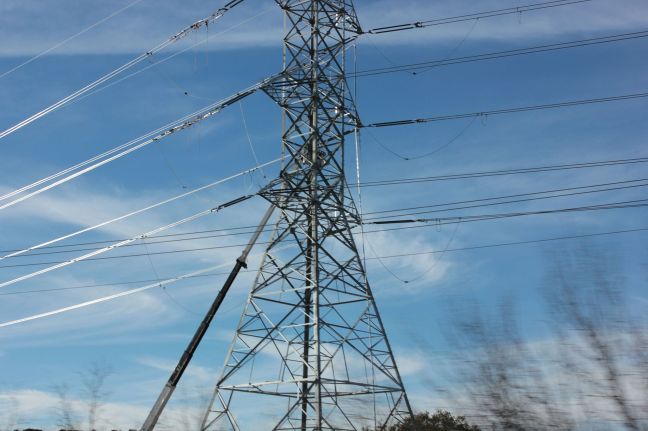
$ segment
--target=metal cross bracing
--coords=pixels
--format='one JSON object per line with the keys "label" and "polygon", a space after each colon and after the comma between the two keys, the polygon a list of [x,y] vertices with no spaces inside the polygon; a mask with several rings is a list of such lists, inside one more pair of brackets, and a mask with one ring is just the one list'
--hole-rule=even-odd
{"label": "metal cross bracing", "polygon": [[344,139],[359,125],[354,104],[345,77],[346,52],[361,31],[351,0],[286,0],[277,2],[285,12],[287,31],[284,41],[284,73],[263,90],[282,108],[284,120],[283,145],[287,160],[278,179],[260,194],[278,210],[279,217],[240,320],[223,369],[202,424],[202,430],[358,430],[362,428],[381,429],[401,421],[411,415],[411,409],[351,231],[361,220],[346,185],[344,170]]}

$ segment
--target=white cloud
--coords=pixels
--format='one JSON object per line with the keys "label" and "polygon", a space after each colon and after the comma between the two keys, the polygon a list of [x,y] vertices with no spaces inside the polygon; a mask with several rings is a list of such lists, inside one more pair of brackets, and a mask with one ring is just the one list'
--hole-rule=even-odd
{"label": "white cloud", "polygon": [[[215,10],[214,3],[169,1],[159,2],[146,1],[128,10],[53,51],[56,54],[100,54],[139,53],[147,51],[196,21],[210,15]],[[0,56],[35,55],[64,40],[112,13],[125,4],[87,2],[79,3],[66,0],[51,5],[33,1],[9,0],[2,2],[2,12],[0,16],[0,36],[6,38],[0,49]],[[172,50],[206,41],[207,35],[211,36],[211,42],[202,44],[201,49],[217,50],[250,47],[267,46],[281,41],[281,29],[280,10],[273,2],[265,7],[248,2],[232,11],[220,20],[190,37],[175,45]]]}
{"label": "white cloud", "polygon": [[[58,411],[60,407],[60,399],[58,395],[52,392],[26,389],[0,392],[0,423],[11,421],[14,415],[15,425],[21,424],[35,426],[44,426],[48,430],[59,429],[54,427],[56,421],[54,412]],[[106,402],[102,404],[97,422],[97,429],[130,429],[139,427],[148,413],[150,407],[126,403]],[[188,420],[194,420],[204,411],[198,406],[188,406],[181,405],[168,407],[160,421],[159,429],[176,429]],[[82,424],[88,409],[88,400],[79,398],[69,397],[70,409],[77,420],[77,426]]]}
{"label": "white cloud", "polygon": [[[442,253],[424,254],[413,256],[406,256],[376,260],[376,257],[405,255],[410,254],[414,251],[443,251],[449,243],[450,239],[446,230],[440,239],[432,241],[426,236],[420,233],[411,234],[404,232],[395,233],[391,232],[382,232],[366,235],[367,246],[365,250],[370,261],[370,270],[382,273],[387,277],[397,277],[401,280],[408,281],[404,289],[398,289],[396,293],[420,293],[421,288],[429,289],[439,285],[442,280],[447,274],[452,265],[448,257]],[[356,240],[360,245],[362,239],[358,236]],[[385,292],[395,292],[393,288]]]}
{"label": "white cloud", "polygon": [[430,363],[429,356],[419,350],[397,349],[398,353],[395,356],[395,360],[399,371],[402,376],[406,376],[417,375],[427,367]]}
{"label": "white cloud", "polygon": [[[479,20],[470,36],[470,40],[486,40],[507,41],[545,37],[553,37],[570,34],[588,34],[601,32],[630,31],[634,29],[644,29],[648,23],[648,5],[644,2],[633,0],[624,0],[617,2],[594,2],[523,13],[520,17],[512,15]],[[441,2],[433,2],[417,0],[397,3],[382,0],[358,7],[364,28],[368,28],[462,15],[496,9],[519,6],[518,2],[504,1],[483,1],[475,8],[476,3],[467,1]],[[417,30],[386,34],[377,38],[374,42],[385,44],[424,44],[444,42],[448,40],[462,40],[475,21],[431,27],[422,31]]]}
{"label": "white cloud", "polygon": [[[620,2],[595,2],[524,13],[519,21],[516,15],[481,20],[471,35],[471,40],[508,40],[582,33],[624,31],[645,27],[648,22],[648,7],[644,1],[624,0]],[[195,2],[182,2],[169,0],[153,6],[145,2],[129,10],[54,51],[58,54],[137,53],[144,52],[191,23],[212,13],[213,6]],[[117,10],[121,5],[101,5],[92,2],[76,3],[68,0],[51,5],[33,1],[7,0],[2,3],[0,18],[0,36],[5,42],[0,47],[0,56],[32,55],[42,51]],[[283,30],[280,9],[274,2],[265,3],[248,1],[238,7],[209,28],[214,40],[200,48],[216,50],[256,47],[279,46]],[[509,1],[483,1],[477,9],[474,2],[433,2],[417,0],[396,3],[384,0],[376,1],[358,1],[356,7],[362,25],[366,29],[384,25],[407,23],[424,19],[432,19],[518,5]],[[461,40],[472,23],[468,22],[378,36],[369,36],[375,44],[420,44],[443,43],[449,40]],[[207,35],[203,30],[198,37],[204,39]],[[199,41],[193,36],[187,44]],[[260,12],[260,16],[245,22]]]}

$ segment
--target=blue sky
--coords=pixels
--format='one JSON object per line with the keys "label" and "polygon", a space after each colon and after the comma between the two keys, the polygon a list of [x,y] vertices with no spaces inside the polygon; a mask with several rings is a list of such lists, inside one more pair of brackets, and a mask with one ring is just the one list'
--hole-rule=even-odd
{"label": "blue sky", "polygon": [[[8,192],[110,149],[255,83],[281,69],[281,11],[272,1],[247,1],[217,23],[161,53],[157,60],[200,42],[185,53],[60,110],[0,141],[0,192]],[[41,427],[54,422],[54,384],[78,381],[78,371],[103,360],[114,365],[105,415],[120,427],[138,427],[223,279],[206,276],[49,318],[0,329],[0,408],[16,401],[22,423]],[[280,156],[280,111],[261,92],[194,127],[29,200],[0,211],[0,249],[8,250],[36,244],[129,212],[254,166],[256,156],[262,163]],[[362,135],[361,178],[366,181],[648,156],[644,140],[648,133],[647,101],[639,100],[494,117],[379,129]],[[541,295],[548,257],[569,244],[558,242],[541,245],[519,246],[393,259],[368,260],[369,277],[415,409],[449,407],[443,397],[429,392],[420,381],[421,372],[434,375],[435,365],[450,350],[442,333],[450,311],[475,302],[487,308],[509,293],[518,299],[525,330],[535,341],[544,339]],[[363,78],[357,81],[357,107],[365,123],[645,92],[648,88],[646,40],[639,40],[439,68],[414,76],[404,73]],[[493,51],[648,29],[648,5],[640,0],[596,0],[585,4],[408,32],[361,37],[356,48],[358,70]],[[221,6],[215,2],[145,0],[55,51],[0,79],[0,129],[4,129],[83,86]],[[0,297],[0,323],[115,293],[144,283],[33,293],[25,291],[164,278],[222,263],[225,272],[241,250],[239,246],[217,250],[81,263],[3,288]],[[647,227],[645,209],[626,209],[503,220],[417,229],[367,234],[367,257],[459,247]],[[371,211],[644,178],[644,164],[573,171],[363,189],[363,211]],[[130,2],[6,0],[0,4],[0,74]],[[265,178],[258,172],[69,241],[82,242],[131,237],[257,189]],[[209,391],[221,365],[253,276],[246,272],[238,281],[196,357],[171,407]],[[365,28],[527,4],[513,1],[373,1],[356,1],[359,18]],[[623,264],[637,311],[646,310],[648,297],[639,286],[646,260],[645,233],[598,237],[590,242],[615,251]],[[644,188],[480,209],[474,213],[544,209],[645,198]],[[254,200],[176,229],[176,233],[256,224],[265,204]],[[465,129],[460,139],[433,156],[407,162],[393,156],[375,141],[407,156],[424,155]],[[181,243],[184,248],[242,244],[245,235]],[[0,281],[9,280],[43,266],[0,268]],[[3,260],[0,265],[58,260],[57,254]],[[347,151],[349,181],[355,179],[353,143]],[[179,248],[173,243],[148,247],[155,252]],[[383,267],[401,277],[419,279],[405,285]],[[73,393],[75,403],[83,404],[83,394]],[[256,268],[260,246],[249,267]],[[271,179],[276,166],[263,171]],[[143,252],[138,245],[127,252]]]}

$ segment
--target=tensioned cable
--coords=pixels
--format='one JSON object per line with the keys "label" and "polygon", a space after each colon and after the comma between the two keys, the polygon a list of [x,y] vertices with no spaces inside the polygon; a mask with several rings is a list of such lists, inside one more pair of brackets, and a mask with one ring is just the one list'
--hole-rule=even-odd
{"label": "tensioned cable", "polygon": [[42,57],[52,51],[64,45],[82,35],[93,29],[116,16],[142,2],[144,0],[136,0],[121,8],[80,31],[33,56],[23,62],[1,74],[0,75],[0,79],[1,79]]}
{"label": "tensioned cable", "polygon": [[[464,247],[444,250],[437,250],[408,254],[408,256],[443,253],[474,250],[517,245],[522,245],[564,240],[577,239],[601,236],[606,236],[630,233],[648,232],[648,228],[631,229],[603,232],[556,237],[544,238],[532,240],[498,243]],[[157,281],[152,279],[127,281],[81,285],[57,288],[28,290],[29,291],[5,292],[0,292],[0,296],[8,296],[61,291],[104,287],[108,287],[131,284],[146,283]],[[216,277],[229,275],[231,272],[219,272],[217,273],[208,273],[192,276],[185,277],[185,279],[205,277]],[[367,231],[364,233],[375,233],[389,231],[394,229],[382,229]],[[402,255],[393,255],[391,256],[380,256],[381,259],[385,259],[397,257],[402,257]],[[240,272],[256,272],[253,270],[243,270]],[[166,277],[169,278],[178,278],[178,276]],[[366,258],[369,260],[373,260],[377,258]],[[428,226],[419,226],[422,227],[430,227]]]}
{"label": "tensioned cable", "polygon": [[[224,245],[183,249],[177,249],[153,252],[147,251],[136,253],[113,256],[109,256],[93,257],[84,259],[85,262],[129,258],[163,255],[185,253],[190,253],[204,251],[209,251],[240,247],[243,247],[247,244],[230,244],[228,245]],[[0,269],[7,268],[11,268],[35,266],[50,265],[61,263],[66,261],[47,261],[43,262],[34,262],[19,264],[4,265],[0,266]],[[270,244],[272,242],[257,242],[257,244],[264,245]]]}
{"label": "tensioned cable", "polygon": [[74,305],[61,308],[47,312],[34,315],[7,322],[0,323],[0,328],[11,326],[22,323],[55,315],[78,309],[123,297],[138,293],[155,288],[166,286],[190,277],[194,277],[229,265],[230,264],[222,264],[196,271],[180,276],[152,283],[145,286],[106,296]]}
{"label": "tensioned cable", "polygon": [[[55,288],[38,289],[30,290],[25,290],[13,292],[0,292],[0,296],[8,296],[28,294],[54,292],[60,291],[75,290],[103,287],[110,287],[126,285],[150,283],[160,281],[157,279],[144,279],[142,280],[138,280],[115,282],[111,282],[92,284],[87,284],[74,286]],[[184,279],[202,278],[209,277],[215,277],[229,275],[231,271],[226,272],[207,273],[188,277]],[[176,276],[162,277],[162,279],[177,278],[177,274]],[[240,273],[251,272],[255,272],[252,270],[241,270]]]}
{"label": "tensioned cable", "polygon": [[64,240],[72,238],[77,236],[103,227],[116,222],[124,220],[131,217],[195,194],[232,180],[237,178],[281,161],[281,158],[276,159],[232,175],[186,192],[145,207],[105,221],[76,231],[45,242],[12,252],[0,257],[0,261],[9,258],[18,256],[32,251],[50,246]]}
{"label": "tensioned cable", "polygon": [[640,157],[636,158],[622,159],[565,164],[541,166],[535,167],[472,172],[457,174],[452,174],[422,177],[411,177],[407,178],[369,181],[363,181],[361,187],[376,187],[390,185],[408,184],[422,182],[430,182],[456,180],[511,175],[550,172],[556,171],[602,167],[648,162],[648,157]]}
{"label": "tensioned cable", "polygon": [[[74,104],[105,90],[142,73],[152,68],[154,68],[182,54],[208,42],[212,38],[229,32],[265,14],[271,11],[273,9],[267,8],[248,18],[219,32],[207,35],[205,39],[198,41],[155,62],[149,62],[150,64],[122,77],[93,90],[77,98],[69,103],[69,105]],[[197,96],[187,94],[191,97],[197,98]],[[208,98],[199,98],[203,100]]]}
{"label": "tensioned cable", "polygon": [[[187,241],[227,237],[244,235],[254,233],[255,230],[243,230],[251,228],[249,227],[239,227],[216,229],[192,232],[171,234],[155,235],[149,237],[148,245],[153,245]],[[111,240],[96,241],[53,246],[49,246],[41,247],[41,249],[57,249],[80,246],[97,245],[121,241],[124,239],[109,239]],[[28,255],[21,255],[23,258],[40,255],[46,255],[68,253],[72,252],[85,251],[97,249],[97,247],[91,248],[78,248],[66,250],[60,250],[47,252],[31,253]],[[225,233],[210,235],[205,235],[183,238],[176,238],[179,236],[191,235],[195,234],[217,232],[225,232],[231,230],[240,230],[237,232]],[[122,247],[137,247],[141,244],[129,244]],[[157,241],[150,241],[150,239],[157,239],[159,238],[173,238],[171,239],[164,239]],[[21,250],[6,250],[1,252],[7,253]],[[267,229],[262,231],[262,233],[271,232],[273,229]]]}
{"label": "tensioned cable", "polygon": [[[7,203],[0,205],[0,210],[4,209],[51,189],[118,159],[144,147],[190,127],[217,114],[223,109],[253,94],[257,91],[280,77],[282,75],[274,75],[234,95],[206,107],[187,116],[131,141],[57,173],[4,195],[0,196],[0,200],[4,200],[46,183],[50,183],[30,193],[18,197]],[[67,176],[53,182],[49,182],[65,175]]]}
{"label": "tensioned cable", "polygon": [[[409,210],[429,208],[435,208],[453,205],[481,202],[495,201],[517,197],[534,196],[565,191],[580,190],[611,185],[634,183],[647,180],[632,180],[584,186],[518,194],[495,197],[467,200],[455,202],[386,210],[365,213],[365,215],[378,214],[400,213]],[[466,206],[455,208],[445,208],[433,211],[425,211],[406,214],[411,215],[426,214],[436,212],[445,212],[457,210],[524,202],[556,198],[627,189],[648,186],[648,183],[639,185],[625,186],[579,192],[561,194],[508,201]],[[252,233],[246,230],[240,232],[214,235],[196,236],[185,238],[155,241],[147,243],[151,245],[161,244],[235,236]],[[20,254],[24,257],[28,257],[94,250],[98,248],[81,248],[28,254],[16,253],[8,255],[3,258],[16,257]],[[0,268],[19,266],[27,266],[47,264],[57,262],[46,262],[21,265],[0,266]],[[105,243],[110,241],[91,243],[71,244],[67,247],[77,245],[89,245]],[[124,247],[140,246],[138,244],[129,244]],[[397,217],[403,214],[396,214],[388,217]],[[272,232],[271,228],[262,232]],[[204,249],[200,248],[191,251],[199,251]],[[163,235],[152,238],[166,237]],[[364,219],[369,222],[374,219]],[[386,216],[373,218],[384,218]]]}
{"label": "tensioned cable", "polygon": [[185,37],[188,34],[220,18],[228,11],[245,0],[232,0],[219,9],[208,17],[200,20],[187,27],[160,44],[117,68],[95,81],[69,95],[50,106],[34,114],[0,133],[0,139],[7,136],[50,113],[62,107],[73,100],[92,90],[100,85],[148,58],[161,50]]}
{"label": "tensioned cable", "polygon": [[414,119],[401,120],[384,122],[373,123],[361,126],[367,128],[376,128],[427,123],[450,120],[506,114],[561,108],[574,106],[595,104],[620,101],[639,99],[648,97],[648,93],[635,93],[630,94],[600,98],[586,99],[531,106],[519,107],[477,112],[460,114],[456,114]]}
{"label": "tensioned cable", "polygon": [[[648,178],[604,183],[592,185],[548,190],[535,192],[531,192],[495,197],[483,198],[460,201],[403,208],[366,212],[365,215],[400,213],[406,211],[422,209],[446,207],[453,205],[462,205],[480,202],[480,204],[467,206],[455,207],[438,209],[433,211],[425,211],[420,213],[440,212],[444,212],[456,210],[515,203],[574,196],[611,191],[615,191],[648,186]],[[492,202],[507,199],[524,197],[524,199],[518,199],[499,202]],[[549,196],[539,196],[537,195],[553,194]],[[415,215],[419,213],[408,213],[408,215]],[[597,190],[586,190],[595,188]],[[571,193],[560,193],[569,191]]]}
{"label": "tensioned cable", "polygon": [[368,30],[363,33],[367,34],[378,34],[409,30],[441,25],[502,16],[547,9],[575,4],[590,2],[591,0],[555,0],[546,2],[531,4],[515,7],[473,13],[450,17],[427,20],[395,25],[379,27]]}
{"label": "tensioned cable", "polygon": [[640,228],[636,229],[632,229],[597,233],[546,238],[533,240],[519,241],[472,246],[443,250],[437,250],[421,252],[401,254],[388,256],[381,256],[381,259],[386,259],[404,257],[410,257],[420,255],[424,255],[453,252],[475,250],[499,247],[533,244],[555,241],[567,240],[603,236],[631,233],[646,232],[648,228]]}
{"label": "tensioned cable", "polygon": [[228,263],[224,263],[195,271],[179,276],[152,283],[148,285],[99,298],[81,303],[34,315],[7,322],[0,323],[0,328],[11,326],[22,323],[64,313],[104,302],[138,293],[158,287],[164,288],[166,286],[185,279],[194,278],[220,268],[231,265]]}
{"label": "tensioned cable", "polygon": [[[634,200],[595,205],[522,212],[498,213],[471,215],[463,215],[429,218],[405,219],[372,219],[364,221],[363,225],[378,225],[428,223],[434,223],[434,226],[494,220],[527,216],[555,214],[573,212],[581,212],[620,209],[632,209],[648,206],[647,199]],[[112,260],[116,259],[142,257],[146,256],[175,254],[217,250],[241,246],[245,244],[236,244],[232,245],[226,245],[185,249],[168,250],[156,252],[136,253],[116,256],[94,257],[83,258],[83,261]],[[72,261],[61,261],[36,262],[1,266],[0,269],[44,265],[58,265],[65,264]],[[272,242],[259,242],[258,244],[268,244]],[[374,233],[379,231],[364,231],[368,233]],[[1,283],[0,287],[5,287]]]}
{"label": "tensioned cable", "polygon": [[[573,212],[579,212],[594,211],[616,209],[627,209],[640,208],[648,206],[648,199],[633,200],[586,206],[533,211],[471,215],[462,215],[430,218],[408,219],[391,219],[364,221],[365,224],[381,225],[394,224],[421,223],[428,223],[432,222],[439,226],[454,222],[463,223],[491,220],[520,217],[524,216],[553,214]],[[409,214],[403,214],[402,216]]]}
{"label": "tensioned cable", "polygon": [[[648,184],[637,184],[626,186],[618,186],[624,184],[630,184],[648,181],[648,179],[639,179],[567,188],[517,194],[495,197],[484,198],[437,204],[386,210],[363,213],[366,215],[376,215],[380,214],[383,216],[370,218],[362,218],[367,222],[388,217],[400,217],[404,215],[415,215],[453,211],[461,209],[469,209],[508,204],[566,197],[595,193],[621,190],[639,187],[646,187]],[[27,255],[21,253],[16,253],[6,256],[0,260],[9,257],[16,257],[22,254],[23,257],[31,257],[41,255],[47,255],[96,250],[96,248],[88,248],[39,253],[34,253]],[[149,243],[153,245],[163,243],[198,240],[231,235],[209,235],[200,237],[194,237],[183,239],[165,240]],[[42,265],[60,263],[58,262],[39,262],[33,263],[0,266],[2,268]],[[447,207],[453,205],[464,205],[474,203],[480,204],[407,213],[407,211],[431,208]],[[549,196],[537,196],[547,194],[578,190],[591,189],[592,187],[600,189],[557,194]],[[197,248],[185,251],[200,251],[214,249],[211,247]],[[118,258],[122,256],[89,259],[87,260],[97,260]],[[516,198],[534,196],[536,197],[503,201],[505,199]],[[602,189],[599,187],[604,187],[616,184],[618,187],[610,187]],[[131,257],[142,256],[145,254],[131,254]],[[232,235],[241,235],[249,232],[241,232]],[[158,254],[168,254],[173,252],[161,252]],[[130,244],[126,246],[136,246],[140,244]],[[226,249],[231,246],[222,246]],[[392,213],[400,214],[388,215]]]}
{"label": "tensioned cable", "polygon": [[[398,179],[363,181],[360,187],[377,187],[382,186],[405,185],[413,183],[443,181],[492,177],[499,176],[537,173],[602,167],[617,166],[648,162],[648,157],[638,157],[640,158],[617,159],[577,163],[539,166],[534,167],[488,171],[481,171],[425,177],[413,177]],[[235,226],[227,228],[205,230],[180,233],[156,235],[148,239],[157,239],[160,241],[149,241],[149,245],[198,239],[214,238],[243,235],[253,233],[255,226]],[[52,245],[37,247],[41,249],[57,249],[71,247],[95,245],[122,241],[123,238],[98,241],[75,243],[63,245]],[[19,252],[23,249],[12,249],[8,250],[0,250],[0,253],[7,254]],[[178,239],[179,236],[185,236],[207,234],[213,234],[217,235],[202,236]],[[40,254],[52,254],[85,250],[78,250],[60,251]],[[356,187],[358,183],[349,183],[348,187]],[[136,244],[124,247],[138,246]],[[175,238],[165,240],[163,238]],[[29,254],[33,256],[38,254]]]}
{"label": "tensioned cable", "polygon": [[354,78],[386,74],[404,71],[412,71],[437,67],[487,60],[503,58],[536,53],[554,51],[565,49],[631,40],[648,37],[648,30],[640,31],[573,41],[523,48],[459,57],[448,59],[434,60],[397,66],[371,69],[364,70],[347,74],[347,78]]}
{"label": "tensioned cable", "polygon": [[218,206],[199,212],[182,219],[144,233],[116,243],[111,244],[98,250],[67,260],[58,263],[43,269],[0,283],[0,289],[22,281],[83,261],[133,242],[164,231],[198,219],[211,214],[219,212],[224,209],[250,199],[258,194],[256,194],[245,195],[227,202]]}

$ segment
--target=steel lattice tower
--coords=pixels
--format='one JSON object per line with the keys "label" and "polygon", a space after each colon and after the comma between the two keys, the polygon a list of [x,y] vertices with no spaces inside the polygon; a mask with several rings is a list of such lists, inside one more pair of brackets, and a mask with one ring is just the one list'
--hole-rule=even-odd
{"label": "steel lattice tower", "polygon": [[378,429],[399,422],[411,414],[411,409],[351,231],[361,221],[346,185],[344,171],[344,138],[355,131],[358,121],[345,77],[346,50],[361,32],[351,0],[278,0],[285,13],[287,31],[284,41],[284,76],[264,90],[282,108],[284,117],[283,145],[287,160],[278,179],[261,194],[278,210],[279,216],[271,242],[268,246],[244,310],[202,426],[202,430],[357,430],[365,426]]}

